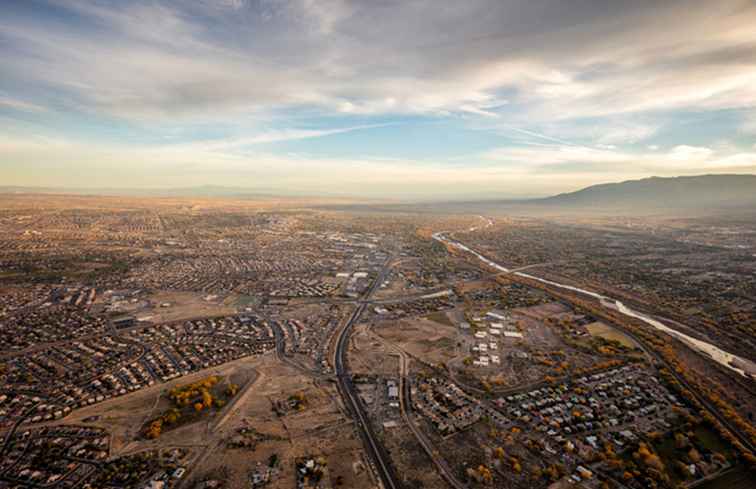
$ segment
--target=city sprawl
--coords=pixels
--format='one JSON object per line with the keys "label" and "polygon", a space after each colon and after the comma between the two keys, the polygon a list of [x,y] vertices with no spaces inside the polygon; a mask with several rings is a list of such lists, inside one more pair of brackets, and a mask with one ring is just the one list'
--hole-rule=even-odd
{"label": "city sprawl", "polygon": [[740,217],[520,217],[304,204],[296,201],[17,195],[0,195],[0,488],[228,489],[241,488],[606,488],[750,487],[756,465],[756,384],[756,225]]}

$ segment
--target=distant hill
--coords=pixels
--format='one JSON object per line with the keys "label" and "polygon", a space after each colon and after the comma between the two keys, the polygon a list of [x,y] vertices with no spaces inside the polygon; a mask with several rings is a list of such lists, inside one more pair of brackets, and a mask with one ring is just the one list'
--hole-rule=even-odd
{"label": "distant hill", "polygon": [[653,177],[637,180],[595,185],[574,192],[561,194],[547,198],[531,200],[529,204],[578,208],[604,207],[654,209],[742,208],[756,205],[756,175],[745,174],[741,175],[725,174],[676,177]]}
{"label": "distant hill", "polygon": [[193,187],[165,188],[84,188],[54,187],[0,186],[0,194],[60,194],[106,196],[151,197],[188,197],[203,198],[208,197],[250,199],[260,199],[299,196],[305,195],[294,192],[277,192],[271,189],[259,188],[229,187],[210,185]]}

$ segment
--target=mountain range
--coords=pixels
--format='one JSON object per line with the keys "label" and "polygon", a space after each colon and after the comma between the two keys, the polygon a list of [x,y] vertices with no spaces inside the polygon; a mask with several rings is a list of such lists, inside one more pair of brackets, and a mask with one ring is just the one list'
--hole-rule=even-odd
{"label": "mountain range", "polygon": [[[577,191],[537,199],[491,199],[472,201],[439,202],[440,204],[460,209],[482,207],[489,208],[496,206],[550,210],[563,209],[585,210],[610,209],[643,210],[662,209],[701,209],[756,208],[756,175],[746,174],[719,174],[708,175],[669,177],[655,177],[589,186]],[[230,187],[207,185],[205,186],[166,189],[78,189],[7,186],[0,186],[0,194],[62,194],[147,197],[153,196],[168,197],[197,197],[255,199],[273,199],[277,197],[294,196],[304,200],[308,197],[294,192],[282,193],[273,189]],[[437,205],[433,203],[403,204],[387,201],[386,205],[390,208],[411,206],[420,209]]]}
{"label": "mountain range", "polygon": [[542,199],[531,200],[527,203],[551,207],[556,206],[575,208],[607,207],[612,208],[669,209],[723,208],[756,206],[756,175],[740,174],[721,174],[717,175],[683,176],[679,177],[656,177],[613,183],[595,185],[573,192],[565,193]]}

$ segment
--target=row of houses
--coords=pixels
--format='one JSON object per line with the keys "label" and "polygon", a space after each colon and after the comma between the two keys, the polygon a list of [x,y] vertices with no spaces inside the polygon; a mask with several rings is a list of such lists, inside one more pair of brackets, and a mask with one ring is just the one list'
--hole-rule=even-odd
{"label": "row of houses", "polygon": [[629,426],[642,427],[645,420],[649,425],[678,401],[656,378],[640,366],[628,365],[594,375],[581,377],[572,383],[538,389],[498,399],[497,404],[506,415],[526,425],[532,430],[554,437],[559,435],[567,437],[599,431],[621,431]]}
{"label": "row of houses", "polygon": [[60,344],[28,355],[17,357],[8,362],[4,385],[0,392],[0,426],[9,426],[21,417],[26,424],[63,418],[75,409],[97,403],[204,369],[210,368],[246,356],[262,354],[275,348],[275,339],[270,326],[257,318],[246,316],[230,316],[148,327],[118,336]]}

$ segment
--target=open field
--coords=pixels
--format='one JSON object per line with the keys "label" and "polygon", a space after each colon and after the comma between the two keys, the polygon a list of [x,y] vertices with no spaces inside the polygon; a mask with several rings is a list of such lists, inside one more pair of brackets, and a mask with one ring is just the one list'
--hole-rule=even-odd
{"label": "open field", "polygon": [[[333,387],[316,385],[313,381],[275,362],[267,362],[259,367],[261,377],[253,393],[241,402],[219,432],[211,455],[201,459],[190,475],[196,480],[201,480],[219,472],[226,474],[229,488],[247,488],[249,471],[259,462],[265,466],[274,454],[279,461],[280,474],[269,487],[288,488],[294,485],[293,467],[296,459],[308,456],[322,456],[326,458],[332,480],[339,478],[346,487],[371,487],[370,479],[362,462],[361,442],[354,431],[353,425],[346,419],[339,406],[336,393]],[[230,441],[241,428],[250,428],[276,439],[260,442],[253,450],[228,446]],[[273,403],[278,400],[284,400],[295,394],[303,394],[307,400],[306,408],[279,416],[273,412]]]}
{"label": "open field", "polygon": [[456,357],[457,329],[448,322],[444,324],[425,318],[414,318],[412,319],[405,319],[395,322],[383,322],[376,326],[375,330],[378,335],[400,348],[412,356],[430,364],[438,364],[446,362]]}
{"label": "open field", "polygon": [[369,329],[367,325],[361,324],[356,327],[351,339],[352,343],[348,358],[352,370],[357,374],[367,375],[398,376],[399,367],[397,354],[393,347],[377,331],[386,326],[379,326]]}
{"label": "open field", "polygon": [[601,337],[607,340],[619,342],[621,344],[632,349],[638,347],[637,343],[628,336],[612,327],[600,322],[595,322],[585,326],[585,327],[591,335]]}
{"label": "open field", "polygon": [[238,408],[235,402],[229,403],[223,410],[216,414],[166,432],[158,440],[146,440],[142,434],[142,427],[151,419],[159,415],[172,405],[165,396],[172,388],[201,380],[209,375],[217,375],[236,380],[241,387],[240,396],[248,389],[253,389],[257,379],[257,368],[268,360],[253,358],[239,360],[213,369],[195,373],[164,384],[157,384],[131,394],[78,410],[65,422],[103,427],[111,430],[111,448],[113,456],[156,447],[173,445],[201,447],[205,445],[204,440],[212,425],[220,418],[226,416],[228,411]]}
{"label": "open field", "polygon": [[150,303],[148,307],[139,311],[137,318],[154,324],[202,317],[227,315],[235,312],[235,296],[214,297],[201,293],[181,291],[156,291],[146,296]]}

